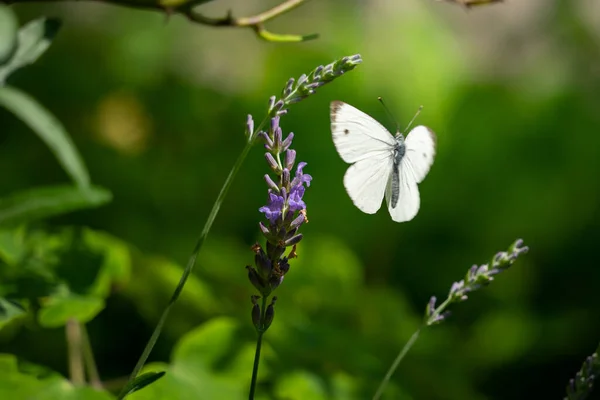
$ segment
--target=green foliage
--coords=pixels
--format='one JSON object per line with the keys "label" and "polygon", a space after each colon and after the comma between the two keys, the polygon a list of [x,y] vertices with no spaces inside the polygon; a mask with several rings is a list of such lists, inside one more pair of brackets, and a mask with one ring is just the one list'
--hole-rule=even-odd
{"label": "green foliage", "polygon": [[[251,365],[254,353],[252,341],[240,341],[238,332],[240,328],[238,321],[228,318],[216,318],[198,327],[185,335],[174,349],[170,365],[162,363],[152,363],[145,367],[145,371],[167,370],[166,376],[162,379],[140,392],[132,394],[128,398],[132,400],[140,399],[149,400],[171,398],[243,399],[247,397],[248,372]],[[260,375],[267,377],[270,372],[263,368]],[[266,351],[266,359],[273,356]]]}
{"label": "green foliage", "polygon": [[[94,318],[104,307],[104,299],[110,295],[112,286],[125,284],[129,277],[129,249],[122,242],[105,234],[87,229],[64,229],[54,233],[39,231],[26,232],[22,228],[12,231],[0,231],[0,295],[29,304],[30,311],[36,311],[39,324],[45,327],[56,327],[65,325],[68,320],[73,318],[84,323]],[[17,310],[8,307],[5,318],[18,316]]]}
{"label": "green foliage", "polygon": [[162,371],[160,372],[150,372],[144,373],[138,376],[127,384],[123,390],[123,396],[126,396],[138,391],[162,378],[166,372]]}
{"label": "green foliage", "polygon": [[0,297],[0,330],[7,324],[21,317],[25,316],[25,311],[21,305],[16,302],[7,300],[7,299]]}
{"label": "green foliage", "polygon": [[17,31],[18,25],[17,20],[14,14],[7,5],[0,4],[0,68],[9,61],[17,47]]}
{"label": "green foliage", "polygon": [[60,26],[60,21],[56,19],[46,18],[41,18],[30,22],[22,27],[18,32],[16,44],[16,50],[9,59],[0,65],[0,86],[4,85],[6,78],[16,70],[21,68],[34,62],[47,50],[51,43]]}
{"label": "green foliage", "polygon": [[0,105],[4,107],[20,118],[24,122],[40,137],[52,151],[64,169],[78,186],[83,189],[87,189],[90,182],[89,176],[86,168],[79,154],[65,129],[59,121],[34,99],[25,93],[15,88],[4,86],[0,86]]}
{"label": "green foliage", "polygon": [[91,187],[83,189],[66,185],[57,185],[48,187],[38,187],[0,198],[0,228],[12,227],[46,218],[68,213],[78,210],[97,207],[108,203],[112,198],[111,193],[105,189],[97,187]]}
{"label": "green foliage", "polygon": [[0,354],[0,398],[5,399],[25,399],[48,400],[109,400],[114,398],[108,393],[97,391],[89,387],[75,387],[67,380],[58,374],[50,371],[29,365],[20,365],[14,355],[6,354]]}

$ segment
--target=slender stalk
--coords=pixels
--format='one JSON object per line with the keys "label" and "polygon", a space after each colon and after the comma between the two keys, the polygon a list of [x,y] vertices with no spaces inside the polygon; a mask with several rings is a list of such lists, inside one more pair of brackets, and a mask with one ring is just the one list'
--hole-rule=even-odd
{"label": "slender stalk", "polygon": [[373,397],[373,400],[377,400],[380,398],[387,386],[391,377],[397,369],[399,365],[418,338],[421,331],[424,327],[430,326],[452,301],[451,297],[448,297],[444,302],[440,304],[425,322],[411,337],[402,349],[388,370],[386,374]]}
{"label": "slender stalk", "polygon": [[400,363],[417,340],[419,335],[422,328],[419,328],[410,338],[396,358],[391,366],[388,370],[384,378],[380,384],[377,391],[373,397],[373,400],[377,400],[380,398],[388,384],[391,377],[395,372]]}
{"label": "slender stalk", "polygon": [[261,350],[262,346],[262,339],[265,332],[264,326],[265,326],[267,303],[268,298],[264,295],[262,299],[261,315],[260,328],[258,331],[257,341],[255,355],[252,374],[251,383],[249,394],[249,400],[253,400],[256,388]]}
{"label": "slender stalk", "polygon": [[88,333],[85,324],[80,324],[82,342],[83,356],[90,383],[92,387],[98,390],[102,390],[103,386],[96,365],[92,347],[90,342]]}
{"label": "slender stalk", "polygon": [[76,386],[83,386],[85,383],[84,369],[82,351],[82,336],[79,322],[74,319],[69,319],[65,327],[68,349],[70,380]]}

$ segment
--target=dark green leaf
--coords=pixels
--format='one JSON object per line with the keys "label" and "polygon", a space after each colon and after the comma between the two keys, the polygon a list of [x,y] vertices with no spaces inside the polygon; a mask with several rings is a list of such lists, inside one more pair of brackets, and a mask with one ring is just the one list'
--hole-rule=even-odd
{"label": "dark green leaf", "polygon": [[160,372],[149,372],[142,374],[129,383],[125,389],[122,398],[130,394],[140,390],[149,385],[153,383],[165,375],[166,374],[165,370]]}
{"label": "dark green leaf", "polygon": [[0,298],[0,330],[7,324],[16,319],[25,315],[25,311],[23,307],[19,304],[1,297]]}
{"label": "dark green leaf", "polygon": [[67,380],[58,374],[53,372],[47,372],[43,374],[35,373],[30,366],[25,370],[14,355],[6,354],[0,354],[0,399],[16,399],[55,400],[109,400],[115,398],[104,391],[100,391],[87,387],[75,387]]}
{"label": "dark green leaf", "polygon": [[10,60],[14,54],[17,47],[17,30],[18,26],[16,17],[10,8],[6,5],[0,4],[0,67]]}
{"label": "dark green leaf", "polygon": [[[146,371],[166,370],[167,374],[163,379],[147,388],[142,392],[130,394],[127,399],[134,400],[188,399],[240,399],[247,396],[248,385],[247,381],[248,367],[252,365],[256,344],[240,340],[239,334],[240,324],[235,320],[228,318],[215,318],[198,327],[184,336],[175,347],[172,357],[172,362],[169,366],[162,363],[150,364],[145,367]],[[261,365],[260,380],[268,378],[270,373],[267,361]],[[273,353],[265,342],[262,355],[264,361],[271,359]]]}
{"label": "dark green leaf", "polygon": [[83,231],[79,229],[65,231],[65,247],[59,251],[60,262],[55,266],[54,271],[61,282],[67,283],[70,292],[81,295],[87,295],[92,289],[102,269],[105,262],[105,255],[102,251],[90,248],[86,242]]}
{"label": "dark green leaf", "polygon": [[35,132],[46,144],[54,154],[63,168],[70,176],[77,185],[81,187],[88,187],[90,181],[88,172],[77,150],[70,137],[62,125],[48,110],[27,94],[15,88],[4,86],[0,88],[0,105],[6,108],[19,118]]}
{"label": "dark green leaf", "polygon": [[7,77],[14,71],[20,68],[36,61],[47,49],[50,45],[61,24],[59,20],[45,17],[30,22],[22,27],[18,32],[17,42],[18,41],[16,53],[0,68],[0,86],[4,83]]}
{"label": "dark green leaf", "polygon": [[4,198],[0,199],[0,227],[9,227],[36,220],[66,213],[81,209],[97,207],[110,201],[112,197],[111,193],[104,189],[99,187],[91,187],[87,189],[80,189],[72,186],[64,185],[52,186],[32,189],[14,194]]}
{"label": "dark green leaf", "polygon": [[0,261],[2,261],[9,265],[14,266],[22,259],[27,250],[25,242],[26,231],[24,227],[18,227],[17,229],[1,230],[0,228]]}

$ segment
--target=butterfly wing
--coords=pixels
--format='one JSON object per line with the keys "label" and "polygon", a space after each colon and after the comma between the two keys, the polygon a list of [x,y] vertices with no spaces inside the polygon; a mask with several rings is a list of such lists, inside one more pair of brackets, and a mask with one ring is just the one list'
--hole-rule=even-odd
{"label": "butterfly wing", "polygon": [[416,183],[420,183],[425,177],[429,171],[433,163],[435,155],[435,149],[436,137],[433,131],[426,127],[421,125],[416,127],[410,131],[405,140],[406,152],[401,164],[402,169],[402,163],[406,160],[410,164],[410,168],[413,170]]}
{"label": "butterfly wing", "polygon": [[336,148],[343,161],[354,164],[349,167],[344,177],[344,186],[354,204],[362,211],[369,214],[377,212],[381,206],[385,192],[386,186],[393,167],[393,151],[396,141],[389,131],[374,119],[356,108],[340,101],[333,101],[330,110],[332,136]]}
{"label": "butterfly wing", "polygon": [[[398,222],[404,222],[412,220],[416,215],[420,207],[420,197],[416,177],[414,171],[411,166],[409,159],[405,156],[401,161],[398,167],[398,187],[393,182],[392,176],[389,178],[386,190],[386,200],[388,205],[388,209],[393,221]],[[393,190],[398,190],[398,200],[394,207],[392,203],[392,194]]]}
{"label": "butterfly wing", "polygon": [[373,214],[380,209],[393,166],[393,162],[392,158],[381,152],[380,153],[359,161],[348,168],[344,177],[344,185],[346,190],[354,204],[362,211],[368,214]]}
{"label": "butterfly wing", "polygon": [[395,139],[389,132],[389,131],[373,118],[354,107],[340,101],[333,101],[330,107],[331,128],[334,144],[338,152],[343,160],[348,163],[354,163],[358,161],[373,157],[380,157],[379,153],[383,152],[392,156],[395,143]]}

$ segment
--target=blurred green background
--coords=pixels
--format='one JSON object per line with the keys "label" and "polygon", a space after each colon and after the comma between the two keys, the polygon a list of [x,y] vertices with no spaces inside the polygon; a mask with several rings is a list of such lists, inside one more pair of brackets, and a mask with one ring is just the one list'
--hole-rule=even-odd
{"label": "blurred green background", "polygon": [[[426,0],[314,1],[268,24],[275,33],[320,33],[318,41],[290,44],[260,42],[250,30],[200,27],[182,17],[91,3],[13,5],[22,23],[44,14],[62,18],[63,26],[51,48],[37,63],[12,75],[8,83],[31,94],[63,122],[86,161],[93,182],[111,190],[115,199],[108,205],[38,222],[29,229],[56,230],[63,227],[88,227],[130,247],[121,260],[131,266],[130,277],[113,286],[103,311],[87,325],[102,379],[117,386],[133,367],[174,288],[222,184],[242,147],[246,114],[262,121],[269,96],[278,94],[286,81],[348,54],[360,53],[365,63],[297,105],[280,121],[285,132],[295,132],[294,148],[314,179],[305,196],[310,223],[302,227],[305,238],[278,295],[276,319],[268,333],[260,393],[281,398],[320,398],[313,394],[295,397],[286,392],[297,378],[312,382],[330,398],[370,398],[394,357],[417,327],[430,295],[444,299],[451,285],[474,263],[482,263],[520,237],[531,250],[490,286],[454,308],[450,320],[424,332],[395,375],[387,399],[505,399],[562,398],[566,384],[597,345],[600,335],[598,244],[600,237],[600,4],[594,0],[515,0],[467,11],[451,4]],[[266,203],[265,166],[261,145],[255,146],[235,180],[201,254],[195,270],[150,359],[166,363],[186,354],[180,340],[201,327],[240,326],[210,369],[215,375],[197,375],[200,398],[236,398],[236,394],[209,390],[220,375],[235,376],[243,397],[250,379],[254,334],[250,319],[252,289],[244,268],[254,260],[250,246],[258,240],[259,207]],[[346,194],[341,180],[347,167],[334,149],[329,130],[329,101],[342,99],[394,128],[376,98],[382,95],[403,127],[423,104],[418,123],[431,127],[438,135],[437,157],[428,178],[420,185],[421,209],[414,221],[396,225],[383,207],[376,215],[361,214]],[[46,146],[18,119],[0,108],[0,195],[36,186],[69,182]],[[42,328],[29,319],[0,332],[0,351],[68,375],[64,327]],[[200,8],[208,15],[220,16],[231,8],[236,16],[251,15],[278,3],[274,1],[216,1]],[[187,398],[172,392],[164,398]]]}

